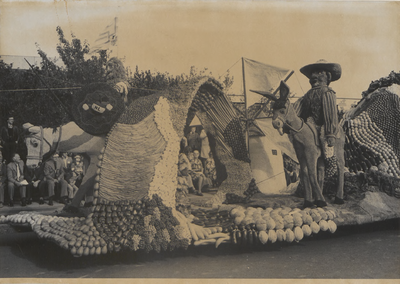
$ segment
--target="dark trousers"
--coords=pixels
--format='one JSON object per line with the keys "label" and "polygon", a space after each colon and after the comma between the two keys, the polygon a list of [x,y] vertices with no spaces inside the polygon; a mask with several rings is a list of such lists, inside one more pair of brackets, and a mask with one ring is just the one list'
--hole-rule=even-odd
{"label": "dark trousers", "polygon": [[26,197],[26,186],[17,186],[13,183],[12,182],[8,182],[8,187],[9,199],[12,201],[14,197],[14,192],[15,188],[19,188],[20,194],[21,199]]}
{"label": "dark trousers", "polygon": [[61,197],[65,197],[68,196],[67,187],[68,184],[67,183],[64,179],[62,179],[56,183],[52,180],[47,180],[42,183],[44,183],[43,190],[44,191],[42,196],[44,196],[45,193],[46,195],[46,190],[49,197],[54,197],[57,199]]}

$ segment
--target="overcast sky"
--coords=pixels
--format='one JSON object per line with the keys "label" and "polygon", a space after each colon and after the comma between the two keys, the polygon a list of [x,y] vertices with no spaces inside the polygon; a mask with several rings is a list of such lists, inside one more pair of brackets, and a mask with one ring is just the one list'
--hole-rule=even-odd
{"label": "overcast sky", "polygon": [[399,73],[400,67],[399,49],[400,37],[398,29],[400,22],[400,7],[398,2],[321,2],[311,1],[295,2],[219,1],[197,2],[186,1],[176,2],[132,1],[48,1],[34,2],[2,1],[1,6],[0,31],[0,55],[21,55],[28,56],[37,55],[35,41],[50,56],[57,55],[55,48],[57,43],[56,27],[60,25],[70,40],[70,33],[94,46],[94,41],[107,25],[113,22],[114,17],[118,17],[118,49],[112,53],[126,58],[125,65],[134,69],[137,64],[140,70],[147,70],[165,72],[176,75],[182,73],[188,74],[192,64],[200,70],[207,68],[216,77],[223,75],[225,71],[233,65],[232,72],[236,82],[240,82],[241,56],[269,64],[295,70],[295,74],[290,80],[300,89],[295,92],[306,92],[309,87],[308,81],[298,70],[303,66],[323,58],[329,61],[341,64],[343,72],[341,79],[331,85],[339,97],[360,97],[361,92],[366,89],[371,81],[387,75],[393,70]]}

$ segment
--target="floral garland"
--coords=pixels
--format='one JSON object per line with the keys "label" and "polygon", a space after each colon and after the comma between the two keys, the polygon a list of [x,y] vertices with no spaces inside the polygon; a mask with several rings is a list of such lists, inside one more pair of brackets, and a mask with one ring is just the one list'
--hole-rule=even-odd
{"label": "floral garland", "polygon": [[154,120],[156,123],[158,129],[167,143],[166,147],[161,160],[159,162],[155,167],[155,174],[150,184],[149,193],[149,197],[156,194],[162,198],[165,205],[174,208],[175,206],[175,192],[178,184],[176,177],[178,169],[177,164],[178,164],[179,146],[180,140],[173,127],[169,111],[170,107],[167,99],[161,96],[155,107],[155,113]]}

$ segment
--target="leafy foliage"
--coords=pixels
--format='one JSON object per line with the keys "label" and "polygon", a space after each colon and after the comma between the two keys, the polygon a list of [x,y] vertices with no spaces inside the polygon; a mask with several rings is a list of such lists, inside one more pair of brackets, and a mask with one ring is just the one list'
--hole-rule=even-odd
{"label": "leafy foliage", "polygon": [[[67,39],[61,27],[57,27],[58,43],[56,49],[59,56],[62,61],[62,66],[52,59],[36,44],[38,53],[41,58],[40,66],[35,66],[30,70],[13,69],[11,65],[5,63],[0,59],[0,90],[4,90],[0,94],[0,127],[6,124],[6,116],[12,112],[16,120],[16,126],[27,122],[46,127],[55,127],[72,120],[69,109],[72,105],[72,98],[77,89],[67,89],[82,87],[92,83],[106,82],[108,55],[106,49],[95,54],[90,54],[90,47],[88,43],[77,38],[73,34],[71,40]],[[129,67],[125,69],[129,86],[129,101],[145,96],[153,94],[155,90],[164,90],[172,88],[179,88],[182,83],[189,82],[194,82],[203,76],[212,75],[207,69],[199,71],[192,65],[189,75],[183,74],[174,76],[166,72],[151,72],[150,70],[142,71],[136,66],[135,72],[131,71]],[[228,87],[234,79],[228,75],[224,78],[223,86]],[[28,89],[30,91],[18,92],[8,91],[7,90]],[[55,88],[67,88],[64,90],[49,90]]]}

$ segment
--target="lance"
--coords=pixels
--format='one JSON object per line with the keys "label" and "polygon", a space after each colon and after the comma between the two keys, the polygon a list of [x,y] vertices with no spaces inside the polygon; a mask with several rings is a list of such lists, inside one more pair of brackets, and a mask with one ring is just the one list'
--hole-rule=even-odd
{"label": "lance", "polygon": [[53,102],[57,104],[57,102],[58,102],[66,113],[72,117],[71,113],[70,112],[63,103],[56,95],[47,85],[37,72],[35,71],[33,67],[28,61],[25,57],[24,59],[30,67],[31,69],[34,73],[39,79],[44,86],[50,91],[53,96],[54,97],[50,96],[49,97]]}

